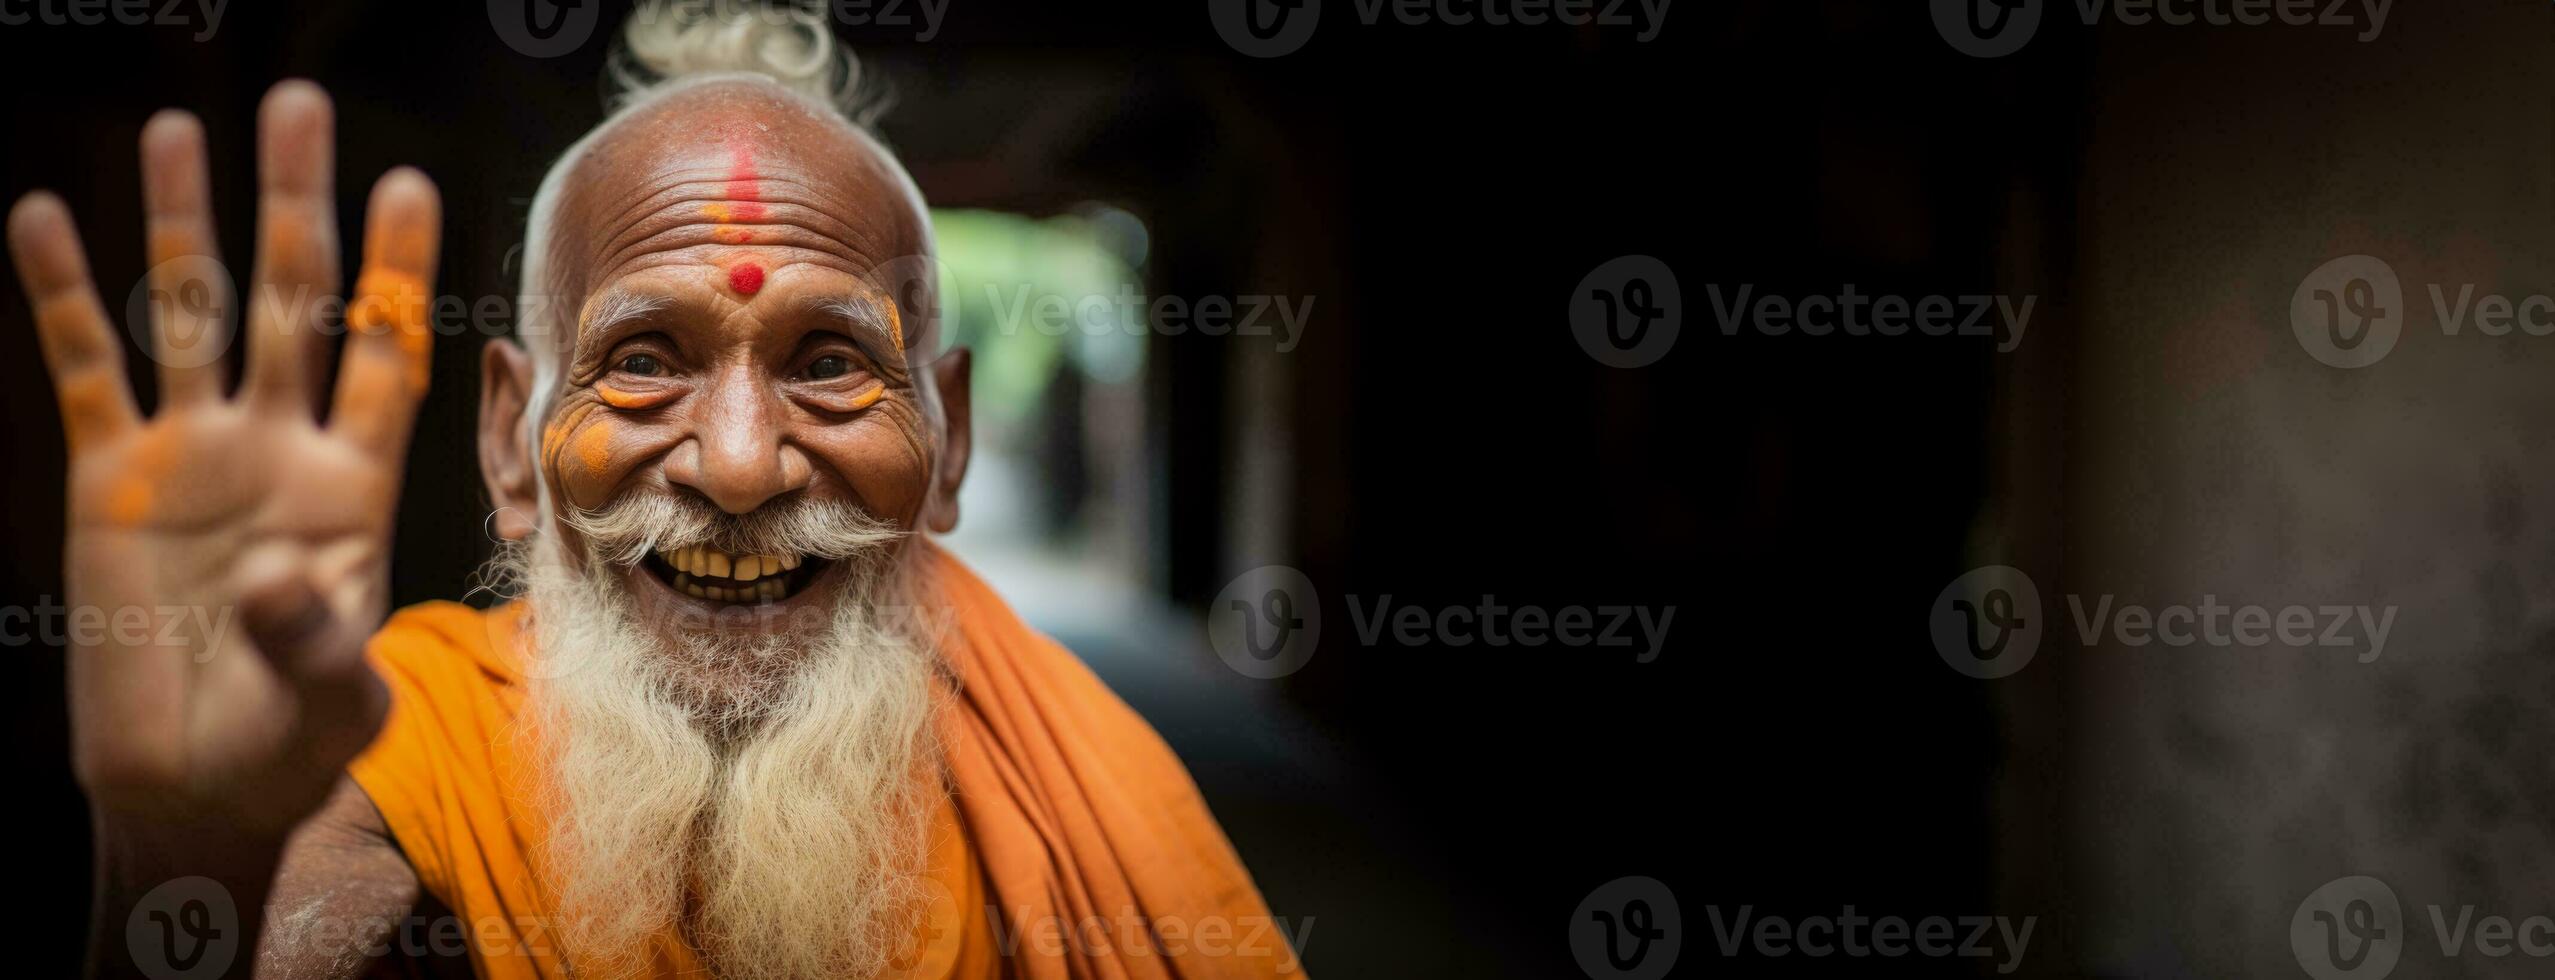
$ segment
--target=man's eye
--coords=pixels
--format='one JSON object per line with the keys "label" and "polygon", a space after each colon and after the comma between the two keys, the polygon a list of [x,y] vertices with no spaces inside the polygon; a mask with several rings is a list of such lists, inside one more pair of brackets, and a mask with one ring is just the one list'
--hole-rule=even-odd
{"label": "man's eye", "polygon": [[618,371],[641,376],[656,376],[662,372],[663,366],[659,359],[650,354],[630,354],[619,362]]}
{"label": "man's eye", "polygon": [[848,359],[839,355],[828,355],[817,359],[810,364],[807,369],[808,376],[813,379],[828,379],[848,374],[852,368]]}

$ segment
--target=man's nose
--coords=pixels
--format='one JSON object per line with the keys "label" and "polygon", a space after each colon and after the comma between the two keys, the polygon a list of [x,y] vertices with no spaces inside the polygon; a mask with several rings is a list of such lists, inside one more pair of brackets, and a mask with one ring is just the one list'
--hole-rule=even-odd
{"label": "man's nose", "polygon": [[782,399],[747,368],[741,366],[716,375],[709,388],[701,392],[691,440],[668,456],[666,475],[671,482],[696,490],[724,511],[741,515],[780,495],[807,486],[813,466],[803,451],[785,440],[787,409]]}

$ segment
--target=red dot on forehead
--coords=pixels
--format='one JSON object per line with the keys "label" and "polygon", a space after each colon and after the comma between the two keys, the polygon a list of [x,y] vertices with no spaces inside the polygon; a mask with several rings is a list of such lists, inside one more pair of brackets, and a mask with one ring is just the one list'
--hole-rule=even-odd
{"label": "red dot on forehead", "polygon": [[765,274],[763,268],[758,264],[749,262],[738,264],[730,269],[728,275],[728,284],[730,289],[739,295],[750,296],[758,292],[764,282]]}

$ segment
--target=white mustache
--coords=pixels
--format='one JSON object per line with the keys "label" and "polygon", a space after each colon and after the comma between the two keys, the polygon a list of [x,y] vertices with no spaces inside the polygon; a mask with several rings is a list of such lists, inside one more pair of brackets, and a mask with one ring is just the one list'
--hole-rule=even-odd
{"label": "white mustache", "polygon": [[729,514],[697,496],[671,491],[635,491],[599,510],[569,509],[562,520],[585,538],[590,552],[605,563],[634,564],[651,553],[703,544],[729,554],[795,554],[826,559],[840,559],[879,552],[908,533],[847,503],[795,494],[776,499],[744,515]]}

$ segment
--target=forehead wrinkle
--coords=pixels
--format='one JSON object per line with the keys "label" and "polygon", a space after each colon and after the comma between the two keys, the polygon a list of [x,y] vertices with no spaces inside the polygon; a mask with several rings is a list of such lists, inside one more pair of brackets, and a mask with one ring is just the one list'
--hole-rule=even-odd
{"label": "forehead wrinkle", "polygon": [[[567,174],[567,188],[555,206],[546,285],[562,298],[580,296],[612,278],[658,264],[650,255],[666,255],[664,262],[707,259],[707,249],[786,250],[792,260],[816,261],[862,278],[880,262],[930,251],[930,226],[917,194],[885,148],[858,127],[751,83],[721,82],[674,94],[596,134]],[[742,197],[736,147],[749,144],[753,153],[752,196],[766,211],[754,222],[718,222],[683,211]],[[779,242],[717,241],[716,229],[752,229]]]}
{"label": "forehead wrinkle", "polygon": [[[701,199],[681,198],[627,223],[598,246],[593,257],[599,267],[610,268],[627,261],[634,252],[651,248],[677,248],[697,244],[712,244],[743,248],[790,246],[820,250],[829,243],[854,251],[876,251],[884,244],[876,235],[823,210],[794,203],[766,203],[763,217],[753,221],[718,221],[700,215]],[[721,232],[752,230],[779,236],[769,241],[738,242],[719,237]],[[651,244],[669,237],[676,239],[673,244]]]}
{"label": "forehead wrinkle", "polygon": [[598,222],[602,228],[625,228],[688,205],[694,207],[743,201],[768,206],[803,208],[840,224],[848,235],[852,223],[828,211],[828,190],[809,183],[789,178],[759,178],[754,182],[771,190],[760,190],[750,199],[724,193],[737,182],[722,177],[671,181],[653,193],[636,198],[618,212]]}
{"label": "forehead wrinkle", "polygon": [[[736,200],[724,191],[732,183],[724,179],[685,181],[660,189],[620,208],[608,221],[565,225],[553,243],[553,252],[584,251],[558,258],[583,260],[588,283],[615,276],[649,253],[705,247],[736,248],[792,248],[837,254],[850,262],[874,255],[881,261],[916,250],[920,245],[899,247],[897,241],[914,237],[919,219],[908,220],[894,204],[882,220],[859,220],[878,209],[860,205],[846,189],[826,187],[790,178],[760,178],[767,191],[755,195],[764,216],[751,222],[718,222],[699,213],[702,206]],[[778,240],[742,243],[720,239],[719,231],[754,229]],[[562,202],[569,211],[582,201]],[[556,266],[565,272],[571,263],[563,262]],[[846,270],[861,275],[864,266]]]}
{"label": "forehead wrinkle", "polygon": [[793,240],[750,245],[736,245],[716,240],[713,233],[738,226],[704,224],[665,229],[596,263],[603,271],[596,277],[597,283],[608,283],[619,278],[666,265],[721,265],[715,253],[730,250],[751,250],[755,255],[769,257],[759,263],[771,272],[790,265],[808,264],[831,268],[854,277],[864,276],[867,270],[885,261],[856,245],[810,233]]}

